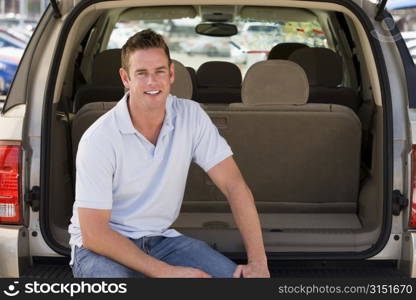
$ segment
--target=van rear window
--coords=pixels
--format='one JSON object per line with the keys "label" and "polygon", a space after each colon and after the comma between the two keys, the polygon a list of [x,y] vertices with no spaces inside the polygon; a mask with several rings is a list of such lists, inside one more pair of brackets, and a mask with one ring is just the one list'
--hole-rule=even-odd
{"label": "van rear window", "polygon": [[273,22],[254,20],[237,20],[233,23],[238,27],[238,34],[231,37],[213,37],[200,35],[195,32],[195,26],[201,23],[201,18],[188,18],[168,20],[125,21],[119,22],[115,25],[106,49],[121,48],[130,36],[141,30],[149,28],[163,35],[170,49],[172,58],[182,62],[187,66],[197,69],[203,63],[209,61],[227,61],[238,65],[244,75],[251,65],[258,61],[265,60],[272,47],[280,43],[300,43],[312,47],[328,47],[326,35],[317,20],[309,22],[295,22],[279,21]]}

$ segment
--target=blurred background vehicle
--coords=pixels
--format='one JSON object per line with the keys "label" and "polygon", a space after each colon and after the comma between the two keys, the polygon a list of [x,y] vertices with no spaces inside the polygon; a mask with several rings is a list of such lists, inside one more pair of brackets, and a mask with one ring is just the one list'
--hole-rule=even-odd
{"label": "blurred background vehicle", "polygon": [[0,48],[7,47],[11,47],[21,49],[25,49],[27,41],[22,37],[20,37],[18,32],[14,33],[13,31],[10,31],[3,29],[0,28]]}
{"label": "blurred background vehicle", "polygon": [[0,0],[0,109],[7,94],[24,51],[39,20],[44,11],[49,4],[49,0]]}
{"label": "blurred background vehicle", "polygon": [[387,7],[392,15],[408,47],[414,61],[416,63],[416,0],[388,0]]}
{"label": "blurred background vehicle", "polygon": [[180,44],[182,51],[191,56],[197,54],[205,55],[209,57],[230,57],[230,49],[229,38],[205,37],[200,37],[195,39],[191,39],[183,42]]}
{"label": "blurred background vehicle", "polygon": [[412,57],[414,62],[416,63],[416,39],[414,39],[407,42],[407,45],[410,53]]}
{"label": "blurred background vehicle", "polygon": [[2,47],[0,50],[0,95],[6,95],[8,92],[16,71],[24,50],[12,47]]}
{"label": "blurred background vehicle", "polygon": [[407,43],[411,41],[416,39],[416,31],[404,31],[403,33],[402,31],[402,36],[406,43]]}
{"label": "blurred background vehicle", "polygon": [[13,13],[8,13],[6,14],[0,14],[0,26],[3,27],[9,28],[20,27],[24,28],[29,31],[33,31],[38,21],[38,18],[33,18],[26,15],[19,14]]}

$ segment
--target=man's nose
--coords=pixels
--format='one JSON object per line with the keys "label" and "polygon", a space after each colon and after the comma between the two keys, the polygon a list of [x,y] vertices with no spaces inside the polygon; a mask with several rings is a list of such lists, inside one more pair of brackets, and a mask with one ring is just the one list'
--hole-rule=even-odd
{"label": "man's nose", "polygon": [[150,73],[148,76],[147,80],[147,84],[152,84],[156,82],[157,81],[156,76],[156,74]]}

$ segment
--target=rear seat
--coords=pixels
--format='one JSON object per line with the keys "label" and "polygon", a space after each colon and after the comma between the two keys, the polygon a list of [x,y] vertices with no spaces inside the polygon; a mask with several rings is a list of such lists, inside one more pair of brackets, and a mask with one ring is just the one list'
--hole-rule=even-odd
{"label": "rear seat", "polygon": [[306,71],[310,86],[310,93],[308,101],[310,103],[333,103],[349,107],[356,113],[362,101],[357,92],[350,88],[341,86],[343,78],[343,72],[342,59],[340,55],[329,49],[323,48],[305,48],[297,50],[290,55],[289,60],[293,61],[301,66]]}
{"label": "rear seat", "polygon": [[[357,208],[359,177],[361,133],[360,121],[354,112],[346,107],[328,104],[306,104],[309,85],[304,71],[293,62],[280,60],[269,60],[254,64],[247,73],[243,83],[242,94],[243,104],[231,104],[228,111],[208,111],[209,115],[233,150],[235,159],[253,193],[258,211],[266,213],[355,213]],[[192,164],[184,197],[182,212],[228,212],[229,208],[225,198],[200,168]]]}
{"label": "rear seat", "polygon": [[[81,87],[77,92],[74,99],[73,112],[75,113],[83,106],[88,103],[99,101],[110,102],[118,100],[124,95],[124,88],[119,74],[119,70],[121,66],[121,49],[110,49],[102,52],[97,55],[94,60],[92,72],[92,83]],[[191,77],[187,69],[178,61],[172,60],[175,66],[176,79],[171,88],[171,93],[179,97],[189,99],[192,97],[193,89],[193,85]]]}
{"label": "rear seat", "polygon": [[[242,90],[243,104],[231,104],[228,111],[207,111],[211,118],[233,149],[234,157],[254,195],[258,211],[264,213],[355,213],[357,209],[360,158],[361,126],[358,117],[347,107],[329,104],[305,104],[308,97],[308,82],[305,74],[299,66],[289,61],[271,60],[254,64],[247,73]],[[189,174],[182,208],[182,212],[230,212],[225,198],[208,177],[200,168],[192,164]],[[99,117],[113,107],[115,103],[96,102],[87,104],[76,114],[72,124],[72,134],[74,157],[82,134]]]}
{"label": "rear seat", "polygon": [[291,54],[295,51],[299,49],[306,48],[308,48],[308,46],[304,44],[300,43],[282,43],[275,45],[270,51],[267,58],[268,60],[275,59],[280,59],[287,60]]}
{"label": "rear seat", "polygon": [[193,89],[192,98],[189,98],[196,101],[195,99],[197,99],[197,87],[196,72],[194,68],[190,67],[186,67],[190,75],[192,83]]}
{"label": "rear seat", "polygon": [[75,160],[79,142],[82,136],[87,129],[100,117],[105,113],[115,106],[118,103],[113,101],[114,102],[92,102],[85,105],[77,112],[72,120],[72,128],[71,132],[72,136],[72,146],[74,162],[75,164]]}
{"label": "rear seat", "polygon": [[119,74],[119,70],[121,66],[121,49],[109,49],[97,54],[94,59],[91,78],[91,83],[83,86],[76,92],[73,104],[73,112],[77,112],[82,106],[90,102],[101,101],[114,101],[121,98],[124,93],[124,88]]}
{"label": "rear seat", "polygon": [[191,99],[193,93],[193,89],[194,89],[191,76],[189,72],[185,66],[183,64],[176,60],[172,59],[173,64],[174,62],[175,78],[174,82],[171,86],[171,90],[170,93],[180,98],[189,99]]}
{"label": "rear seat", "polygon": [[230,103],[237,102],[241,102],[241,87],[242,77],[240,69],[234,63],[219,61],[211,61],[202,64],[198,69],[196,74],[197,84],[197,98],[194,100],[209,106],[213,104],[218,107],[218,104],[225,104],[226,107]]}

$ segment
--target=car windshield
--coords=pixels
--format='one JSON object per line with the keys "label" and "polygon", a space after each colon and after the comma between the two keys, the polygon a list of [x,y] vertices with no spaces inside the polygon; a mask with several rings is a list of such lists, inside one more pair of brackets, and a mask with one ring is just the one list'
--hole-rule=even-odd
{"label": "car windshield", "polygon": [[231,37],[213,37],[200,35],[195,32],[195,26],[201,23],[201,19],[197,17],[169,20],[122,21],[115,25],[106,49],[121,48],[130,36],[141,30],[150,28],[164,36],[171,52],[171,57],[196,70],[200,65],[208,61],[227,61],[238,65],[244,75],[248,68],[257,61],[265,60],[271,48],[280,43],[300,43],[312,47],[328,47],[325,34],[318,21],[304,22],[291,22],[277,21],[273,23],[268,21],[239,19],[234,22],[238,29],[238,33]]}

